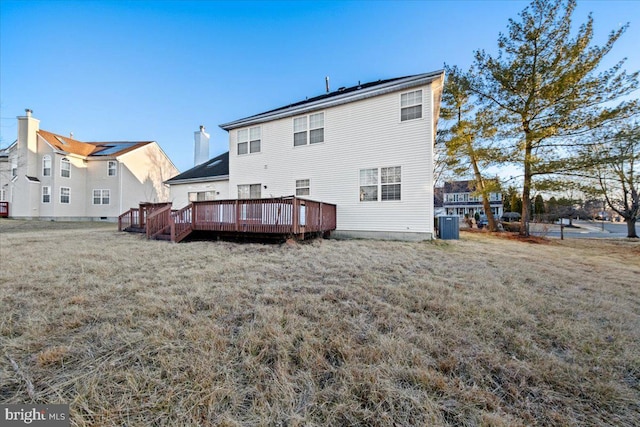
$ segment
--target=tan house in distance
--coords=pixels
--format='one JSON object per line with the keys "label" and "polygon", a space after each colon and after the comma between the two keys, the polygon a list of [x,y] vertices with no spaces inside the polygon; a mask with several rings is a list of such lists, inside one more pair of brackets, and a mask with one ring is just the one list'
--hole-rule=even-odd
{"label": "tan house in distance", "polygon": [[163,182],[179,173],[177,169],[155,141],[133,142],[129,141],[111,142],[84,142],[39,129],[39,121],[32,116],[32,110],[26,110],[26,115],[18,117],[18,139],[5,150],[0,150],[0,201],[9,202],[9,216],[15,218],[26,218],[54,220],[96,220],[115,221],[120,213],[143,202],[163,202],[169,200],[169,190]]}

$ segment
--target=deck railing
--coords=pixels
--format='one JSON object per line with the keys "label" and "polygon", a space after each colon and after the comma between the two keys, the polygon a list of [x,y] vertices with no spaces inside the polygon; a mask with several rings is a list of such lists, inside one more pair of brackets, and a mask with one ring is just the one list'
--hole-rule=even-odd
{"label": "deck railing", "polygon": [[228,232],[268,234],[283,234],[300,235],[330,231],[336,229],[336,205],[292,197],[279,198],[228,200],[193,202],[193,230],[200,230]]}
{"label": "deck railing", "polygon": [[158,235],[170,232],[171,228],[171,204],[164,205],[166,206],[155,209],[150,213],[148,215],[146,219],[146,234],[148,239],[156,238]]}
{"label": "deck railing", "polygon": [[192,214],[193,210],[193,205],[191,204],[177,211],[171,213],[171,240],[174,242],[180,242],[193,231],[193,218]]}
{"label": "deck railing", "polygon": [[139,224],[139,208],[132,208],[122,214],[118,216],[118,230],[123,231],[129,229],[131,226]]}
{"label": "deck railing", "polygon": [[204,201],[196,201],[177,211],[171,211],[171,203],[159,204],[143,204],[138,208],[133,208],[118,217],[118,230],[126,230],[130,227],[144,229],[148,238],[156,238],[162,234],[169,235],[172,241],[178,242],[184,239],[193,231],[209,231],[230,234],[276,234],[303,237],[308,233],[323,234],[336,229],[336,205],[327,203],[303,199],[292,196],[278,198]]}
{"label": "deck railing", "polygon": [[9,202],[5,201],[0,201],[0,217],[8,217],[9,215]]}

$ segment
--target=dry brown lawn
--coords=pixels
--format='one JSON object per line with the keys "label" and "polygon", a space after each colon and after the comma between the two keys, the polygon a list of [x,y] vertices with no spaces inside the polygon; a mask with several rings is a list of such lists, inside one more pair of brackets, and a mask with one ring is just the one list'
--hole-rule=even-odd
{"label": "dry brown lawn", "polygon": [[640,419],[640,243],[628,241],[582,240],[523,242],[464,232],[461,240],[423,243],[321,240],[299,244],[268,245],[221,242],[170,243],[144,240],[141,236],[116,232],[113,225],[47,223],[0,220],[0,403],[70,403],[73,426],[211,426],[359,426],[548,426],[637,426]]}

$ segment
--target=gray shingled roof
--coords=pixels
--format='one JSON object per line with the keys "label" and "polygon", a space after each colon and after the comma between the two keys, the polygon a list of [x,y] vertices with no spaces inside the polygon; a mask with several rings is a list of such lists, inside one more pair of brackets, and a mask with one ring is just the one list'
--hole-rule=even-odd
{"label": "gray shingled roof", "polygon": [[164,182],[170,184],[174,184],[182,182],[191,182],[228,179],[229,173],[229,152],[226,152],[186,171]]}
{"label": "gray shingled roof", "polygon": [[307,99],[254,115],[219,125],[223,129],[228,131],[237,128],[303,113],[355,101],[384,93],[388,91],[393,91],[428,83],[444,77],[444,70],[439,70],[434,72],[364,83],[359,83],[351,87],[342,87],[335,91]]}

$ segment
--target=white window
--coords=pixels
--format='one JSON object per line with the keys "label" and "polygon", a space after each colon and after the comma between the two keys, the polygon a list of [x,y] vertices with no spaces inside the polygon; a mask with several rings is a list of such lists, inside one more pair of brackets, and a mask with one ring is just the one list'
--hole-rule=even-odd
{"label": "white window", "polygon": [[50,203],[51,199],[51,187],[49,186],[43,186],[42,189],[42,203]]}
{"label": "white window", "polygon": [[324,112],[313,114],[307,116],[294,118],[294,146],[299,146],[324,142]]}
{"label": "white window", "polygon": [[110,204],[110,190],[108,189],[94,189],[93,192],[93,204],[96,205],[106,205]]}
{"label": "white window", "polygon": [[422,90],[415,91],[401,94],[401,121],[405,121],[409,120],[418,119],[422,117]]}
{"label": "white window", "polygon": [[116,176],[117,174],[117,162],[115,161],[108,161],[108,176]]}
{"label": "white window", "polygon": [[308,179],[303,179],[301,180],[296,180],[296,196],[306,196],[310,195],[310,180]]}
{"label": "white window", "polygon": [[360,170],[360,201],[380,201],[401,200],[401,166],[394,167],[364,169]]}
{"label": "white window", "polygon": [[6,201],[6,190],[4,188],[0,188],[0,201]]}
{"label": "white window", "polygon": [[66,158],[62,158],[60,162],[60,172],[62,177],[70,177],[70,172],[71,168],[70,165],[70,161]]}
{"label": "white window", "polygon": [[51,156],[47,155],[46,154],[43,158],[43,164],[42,175],[45,176],[51,176],[51,171],[52,163]]}
{"label": "white window", "polygon": [[215,200],[216,196],[216,191],[205,191],[203,192],[189,192],[188,195],[189,202],[200,201],[206,201]]}
{"label": "white window", "polygon": [[237,154],[241,155],[249,153],[256,153],[261,151],[261,129],[258,125],[258,127],[248,128],[250,129],[244,129],[237,131]]}
{"label": "white window", "polygon": [[376,168],[374,169],[366,169],[360,170],[360,201],[378,201],[378,169]]}
{"label": "white window", "polygon": [[381,168],[381,200],[401,200],[401,168],[397,166],[395,167]]}
{"label": "white window", "polygon": [[12,177],[16,177],[17,175],[17,161],[16,157],[12,157],[11,160],[11,175]]}
{"label": "white window", "polygon": [[238,199],[256,199],[261,198],[261,184],[252,184],[248,185],[238,185]]}
{"label": "white window", "polygon": [[68,187],[61,187],[60,190],[60,203],[63,204],[69,204],[70,202],[70,188]]}

